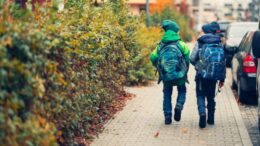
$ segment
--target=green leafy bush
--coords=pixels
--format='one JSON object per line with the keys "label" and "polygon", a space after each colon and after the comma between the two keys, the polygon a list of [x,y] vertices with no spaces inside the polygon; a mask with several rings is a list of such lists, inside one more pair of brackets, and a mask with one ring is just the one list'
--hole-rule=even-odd
{"label": "green leafy bush", "polygon": [[146,84],[151,80],[155,79],[155,69],[150,62],[150,53],[155,49],[156,45],[160,42],[162,34],[162,30],[160,28],[156,27],[149,27],[147,28],[143,23],[139,28],[136,35],[136,39],[139,47],[138,48],[138,54],[134,55],[132,60],[133,62],[132,66],[129,68],[128,81],[127,83],[131,85],[142,84]]}
{"label": "green leafy bush", "polygon": [[5,3],[1,3],[0,7],[0,11],[2,15],[0,23],[0,143],[6,146],[31,145],[40,145],[47,146],[60,144],[71,145],[78,143],[74,138],[90,138],[93,130],[92,124],[99,125],[105,122],[110,114],[109,112],[119,97],[125,94],[123,90],[124,85],[144,83],[153,78],[153,70],[149,58],[149,53],[155,46],[160,36],[160,30],[157,28],[147,28],[134,17],[129,16],[123,1],[112,1],[99,7],[95,7],[88,1],[69,1],[66,4],[64,10],[59,12],[51,3],[46,3],[44,6],[36,8],[32,13],[30,10],[20,10],[15,6],[3,9]]}
{"label": "green leafy bush", "polygon": [[[25,123],[32,123],[31,119],[41,116],[57,126],[58,129],[62,131],[63,137],[69,140],[77,136],[88,136],[87,131],[91,122],[98,122],[103,119],[92,119],[99,112],[101,104],[109,103],[114,97],[119,96],[122,86],[121,74],[126,66],[128,61],[127,52],[122,43],[114,40],[121,39],[124,34],[120,27],[112,27],[115,23],[116,19],[112,20],[106,24],[100,22],[104,21],[105,16],[100,15],[95,17],[95,21],[88,18],[92,15],[80,16],[76,9],[67,10],[67,16],[65,12],[59,14],[60,19],[55,18],[55,22],[49,22],[50,18],[47,12],[41,16],[36,12],[31,15],[36,18],[40,17],[41,21],[34,20],[33,24],[28,21],[15,20],[10,23],[2,24],[4,29],[1,33],[1,99],[3,129],[1,129],[1,143],[8,145],[20,145],[27,134],[29,138],[26,143],[37,145],[43,134],[40,128],[38,133],[31,133],[26,128],[38,129],[37,125],[30,127]],[[19,142],[20,137],[19,130],[26,132]],[[13,130],[9,132],[11,128],[5,126],[12,123]],[[104,10],[94,10],[93,15]],[[114,71],[121,67],[122,71]],[[13,134],[16,137],[11,137],[9,133]],[[50,143],[45,141],[47,145],[53,145]],[[122,59],[118,56],[127,56]],[[55,126],[51,131],[55,132]],[[16,122],[21,125],[15,126]],[[41,120],[34,119],[38,122]],[[55,142],[55,138],[51,140]],[[11,119],[6,120],[6,117]]]}
{"label": "green leafy bush", "polygon": [[[46,67],[48,67],[52,62],[46,59],[50,46],[50,41],[45,34],[35,27],[35,24],[18,21],[9,22],[5,21],[0,23],[0,126],[0,143],[8,146],[29,145],[56,145],[56,139],[54,135],[56,131],[55,125],[51,122],[47,122],[43,115],[40,114],[38,106],[40,101],[44,99],[44,95],[46,90],[44,83],[43,73]],[[31,31],[27,31],[29,27]]]}

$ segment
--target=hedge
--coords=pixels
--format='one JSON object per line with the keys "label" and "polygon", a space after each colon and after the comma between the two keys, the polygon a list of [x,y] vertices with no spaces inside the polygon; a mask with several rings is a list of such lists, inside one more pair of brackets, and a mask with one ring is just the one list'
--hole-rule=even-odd
{"label": "hedge", "polygon": [[90,138],[93,124],[98,125],[104,123],[109,115],[109,108],[118,101],[118,97],[124,96],[124,86],[131,84],[146,83],[155,76],[148,56],[149,52],[155,47],[157,38],[160,38],[161,32],[159,28],[146,28],[140,19],[129,15],[123,1],[112,1],[97,7],[93,6],[90,1],[80,0],[76,1],[72,0],[68,0],[63,11],[58,11],[51,3],[46,3],[44,6],[38,7],[33,11],[29,10],[23,10],[14,5],[7,5],[5,2],[0,4],[0,113],[0,143],[6,146],[35,145],[45,146],[56,145],[77,145],[75,138],[81,137],[86,138]]}

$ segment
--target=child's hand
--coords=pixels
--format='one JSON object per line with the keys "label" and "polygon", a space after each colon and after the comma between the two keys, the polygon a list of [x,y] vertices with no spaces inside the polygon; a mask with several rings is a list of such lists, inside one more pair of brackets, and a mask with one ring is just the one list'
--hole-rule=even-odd
{"label": "child's hand", "polygon": [[219,85],[218,83],[219,88],[222,88],[224,86],[224,82],[219,82]]}
{"label": "child's hand", "polygon": [[188,79],[188,76],[186,74],[186,81],[185,81],[188,85],[190,83]]}
{"label": "child's hand", "polygon": [[186,83],[189,84],[190,83],[188,79],[186,79]]}

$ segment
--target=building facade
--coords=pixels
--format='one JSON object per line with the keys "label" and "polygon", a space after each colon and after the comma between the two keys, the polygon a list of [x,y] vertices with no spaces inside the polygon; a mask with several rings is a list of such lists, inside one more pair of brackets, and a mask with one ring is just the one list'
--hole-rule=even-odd
{"label": "building facade", "polygon": [[238,21],[248,21],[249,19],[249,6],[250,0],[234,0],[232,1],[228,0],[230,1],[226,1],[221,5],[219,5],[216,13],[219,19],[229,20]]}
{"label": "building facade", "polygon": [[[134,15],[138,15],[142,12],[140,11],[145,11],[146,9],[146,0],[129,0],[125,2],[129,5],[130,14],[131,13]],[[149,4],[152,5],[156,4],[156,0],[149,0]]]}
{"label": "building facade", "polygon": [[202,25],[213,21],[220,21],[224,20],[231,21],[248,21],[250,16],[249,9],[249,4],[251,0],[192,0],[192,11],[194,18],[195,23],[194,28],[195,30],[200,31]]}
{"label": "building facade", "polygon": [[259,0],[252,0],[249,4],[249,17],[251,21],[258,21],[259,17],[260,5],[258,1]]}
{"label": "building facade", "polygon": [[196,31],[200,31],[201,30],[201,26],[206,23],[207,23],[218,20],[217,19],[216,14],[216,5],[215,7],[214,3],[202,0],[193,0],[192,3],[192,12],[194,20],[194,27],[193,27]]}

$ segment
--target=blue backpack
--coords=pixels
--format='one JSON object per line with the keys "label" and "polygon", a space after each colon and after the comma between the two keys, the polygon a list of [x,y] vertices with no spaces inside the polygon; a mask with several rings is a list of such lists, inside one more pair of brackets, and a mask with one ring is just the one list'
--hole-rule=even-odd
{"label": "blue backpack", "polygon": [[200,71],[202,78],[207,79],[220,80],[224,80],[226,75],[225,57],[224,50],[221,44],[204,44],[201,49],[199,57],[202,64],[201,65],[201,71]]}
{"label": "blue backpack", "polygon": [[160,81],[160,80],[167,81],[173,80],[176,79],[180,79],[184,77],[186,75],[187,71],[187,67],[184,56],[181,51],[180,49],[179,42],[173,42],[175,43],[166,44],[162,44],[160,45],[160,49],[158,53],[158,64],[157,68],[159,72],[159,83]]}

